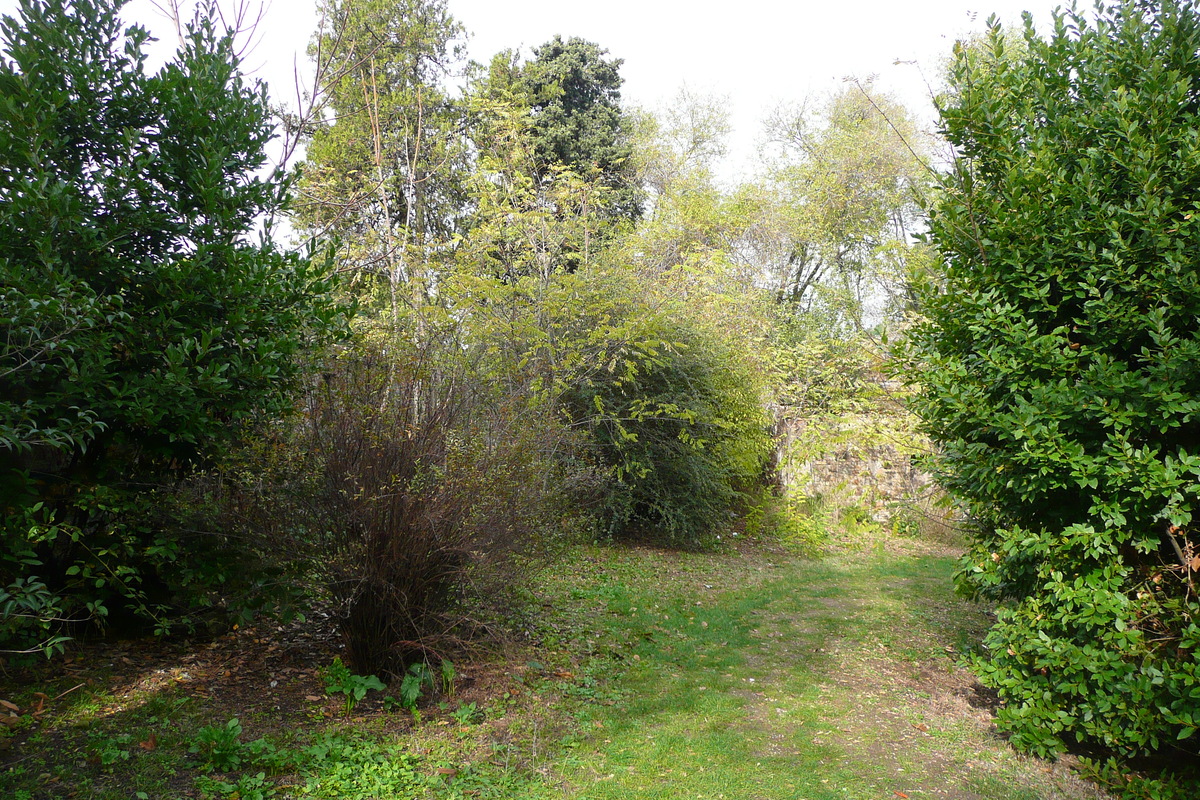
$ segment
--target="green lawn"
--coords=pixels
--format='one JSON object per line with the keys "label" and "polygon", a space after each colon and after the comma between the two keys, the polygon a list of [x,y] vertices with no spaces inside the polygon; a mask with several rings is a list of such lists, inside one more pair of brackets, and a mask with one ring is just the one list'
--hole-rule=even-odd
{"label": "green lawn", "polygon": [[[0,796],[22,800],[53,797],[132,798],[206,797],[242,800],[275,797],[375,798],[665,798],[752,800],[936,798],[1010,800],[1104,797],[1065,767],[1016,756],[993,732],[988,701],[957,662],[988,622],[982,610],[953,596],[949,583],[955,560],[944,548],[880,534],[863,547],[811,558],[755,545],[702,555],[617,547],[581,547],[545,578],[526,621],[528,643],[459,666],[462,692],[425,699],[419,717],[386,706],[374,691],[346,719],[341,696],[325,698],[319,670],[295,669],[294,707],[255,702],[254,694],[188,690],[187,669],[167,661],[139,675],[137,659],[109,663],[84,651],[72,669],[0,690],[24,712],[0,755]],[[287,647],[287,642],[248,634],[228,651],[248,660],[239,669],[255,681],[253,648]],[[33,717],[37,690],[52,698],[79,678],[85,684]],[[203,648],[176,648],[179,665],[200,664]]]}
{"label": "green lawn", "polygon": [[[991,731],[984,697],[973,690],[971,677],[956,665],[962,648],[975,642],[985,622],[982,611],[954,597],[949,584],[955,561],[946,554],[899,540],[814,560],[777,553],[686,555],[637,550],[593,555],[601,570],[581,566],[560,577],[550,591],[576,641],[588,633],[608,637],[608,650],[593,657],[623,694],[617,705],[598,704],[581,712],[590,735],[554,768],[557,786],[528,796],[595,798],[973,798],[1066,798],[1102,796],[1060,767],[1016,757]],[[588,607],[601,613],[580,615]]]}

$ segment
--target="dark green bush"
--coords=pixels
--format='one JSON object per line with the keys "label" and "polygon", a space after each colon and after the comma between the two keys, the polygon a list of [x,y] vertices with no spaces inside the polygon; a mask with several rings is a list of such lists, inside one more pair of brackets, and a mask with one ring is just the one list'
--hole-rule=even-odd
{"label": "dark green bush", "polygon": [[179,55],[154,75],[144,71],[146,30],[122,27],[117,2],[52,0],[21,3],[20,19],[4,18],[0,77],[0,533],[0,647],[20,649],[54,642],[52,629],[67,620],[100,619],[114,602],[166,626],[189,603],[167,573],[201,579],[211,562],[150,520],[146,489],[176,482],[190,466],[229,443],[247,420],[286,412],[304,349],[337,330],[341,312],[329,299],[330,278],[308,258],[281,252],[259,229],[287,200],[288,186],[279,173],[260,175],[273,129],[264,87],[243,82],[230,36],[219,36],[207,20],[190,29]]}
{"label": "dark green bush", "polygon": [[1001,692],[1000,722],[1021,748],[1048,755],[1076,742],[1104,746],[1126,756],[1174,750],[1195,755],[1200,739],[1200,631],[1195,583],[1200,562],[1200,281],[1200,19],[1195,2],[1130,2],[1104,7],[1095,19],[1069,11],[1056,16],[1053,31],[1044,41],[1026,20],[1026,47],[1010,53],[997,25],[984,47],[958,49],[952,71],[952,92],[941,102],[942,126],[957,155],[932,211],[931,237],[945,261],[944,279],[924,293],[925,322],[914,331],[908,356],[924,391],[916,404],[941,451],[936,467],[941,481],[965,506],[978,526],[960,578],[964,590],[1002,604],[977,667],[984,683]]}

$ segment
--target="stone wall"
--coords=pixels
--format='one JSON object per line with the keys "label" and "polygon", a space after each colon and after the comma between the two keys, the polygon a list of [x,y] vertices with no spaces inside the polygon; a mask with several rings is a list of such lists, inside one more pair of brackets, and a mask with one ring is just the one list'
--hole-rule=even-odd
{"label": "stone wall", "polygon": [[858,415],[819,421],[789,417],[785,410],[778,423],[780,473],[784,486],[797,493],[820,499],[833,509],[857,505],[879,522],[887,521],[892,508],[898,501],[912,499],[928,492],[931,487],[931,477],[914,466],[913,458],[925,449],[925,442],[913,429],[908,418],[880,415]]}

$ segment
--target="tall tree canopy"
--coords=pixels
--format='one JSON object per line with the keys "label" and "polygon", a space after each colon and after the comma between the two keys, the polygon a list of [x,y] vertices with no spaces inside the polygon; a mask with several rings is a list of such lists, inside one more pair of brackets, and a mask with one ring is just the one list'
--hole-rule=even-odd
{"label": "tall tree canopy", "polygon": [[539,176],[546,176],[555,168],[568,168],[585,180],[598,181],[611,191],[605,214],[614,218],[636,219],[641,215],[640,192],[634,180],[635,172],[626,121],[620,106],[622,78],[619,73],[622,60],[605,58],[607,52],[594,43],[575,37],[565,40],[558,36],[534,50],[534,58],[523,66],[517,83],[532,108],[533,129],[532,134]]}
{"label": "tall tree canopy", "polygon": [[918,192],[927,182],[926,145],[907,109],[894,98],[857,84],[819,103],[780,109],[768,122],[769,153],[767,179],[758,192],[762,213],[747,237],[747,250],[763,265],[778,299],[804,309],[811,308],[824,286],[844,293],[850,318],[859,323],[863,305],[904,291],[903,265],[909,253],[914,223],[919,216]]}
{"label": "tall tree canopy", "polygon": [[1200,721],[1200,614],[1195,585],[1200,552],[1197,517],[1200,509],[1200,277],[1195,264],[1200,238],[1200,13],[1192,0],[1104,5],[1094,19],[1074,10],[1055,14],[1052,34],[1042,40],[1026,16],[1023,47],[1012,51],[995,21],[985,47],[960,47],[951,72],[952,92],[942,101],[942,126],[957,155],[931,214],[931,238],[945,262],[945,276],[924,293],[925,322],[913,333],[910,355],[923,389],[917,407],[942,450],[936,463],[941,482],[964,504],[975,524],[974,543],[960,573],[965,590],[1003,602],[978,668],[1005,703],[998,716],[1020,746],[1042,753],[1057,752],[1073,741],[1097,743],[1131,755],[1179,746],[1193,753]]}
{"label": "tall tree canopy", "polygon": [[299,221],[307,232],[341,239],[345,262],[361,274],[378,275],[391,290],[392,306],[406,301],[419,303],[432,282],[464,210],[467,155],[461,108],[447,92],[446,81],[461,61],[464,31],[448,12],[445,0],[323,0],[318,9],[323,21],[309,48],[323,81],[316,100],[323,112],[310,135],[300,186]]}

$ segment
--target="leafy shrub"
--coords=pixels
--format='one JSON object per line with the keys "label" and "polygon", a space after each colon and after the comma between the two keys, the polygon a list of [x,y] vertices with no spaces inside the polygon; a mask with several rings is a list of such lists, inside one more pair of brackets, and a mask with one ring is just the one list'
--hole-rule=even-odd
{"label": "leafy shrub", "polygon": [[778,496],[771,487],[763,487],[744,515],[745,534],[752,539],[763,539],[776,541],[788,548],[800,552],[813,552],[829,538],[828,528],[832,523],[829,512],[819,498],[806,498],[787,491]]}
{"label": "leafy shrub", "polygon": [[282,253],[257,228],[285,205],[289,186],[281,173],[258,176],[273,129],[264,87],[243,82],[230,35],[220,37],[207,19],[191,29],[177,58],[152,76],[144,70],[146,31],[136,26],[125,30],[115,2],[21,2],[20,19],[4,18],[0,67],[0,267],[0,581],[13,605],[0,608],[0,644],[16,650],[54,649],[67,625],[102,619],[112,605],[163,628],[182,607],[170,574],[177,566],[201,580],[203,554],[190,552],[174,535],[148,523],[146,487],[174,483],[188,466],[231,440],[243,421],[284,412],[303,369],[298,354],[339,330],[341,310],[328,298],[332,278],[306,255]]}
{"label": "leafy shrub", "polygon": [[909,356],[925,389],[916,404],[941,451],[938,476],[975,519],[974,541],[959,578],[965,591],[1003,603],[986,643],[990,654],[976,663],[983,682],[1001,692],[1000,722],[1021,748],[1050,755],[1077,741],[1107,747],[1129,757],[1174,748],[1195,754],[1200,726],[1200,630],[1194,581],[1200,544],[1195,516],[1200,507],[1200,339],[1200,289],[1193,257],[1200,244],[1200,138],[1200,58],[1200,15],[1194,2],[1127,3],[1104,7],[1094,21],[1073,11],[1056,15],[1053,33],[1043,41],[1026,21],[1026,48],[1010,53],[997,25],[984,48],[959,48],[952,72],[953,92],[942,102],[943,127],[958,156],[932,214],[932,238],[946,262],[945,276],[924,292],[927,321],[914,332]]}
{"label": "leafy shrub", "polygon": [[685,314],[668,319],[663,312],[635,304],[614,313],[629,314],[626,338],[600,343],[591,368],[574,377],[562,396],[571,420],[587,429],[600,461],[613,471],[602,505],[602,521],[609,535],[694,547],[707,545],[726,526],[743,493],[762,481],[767,454],[771,448],[770,427],[758,380],[749,373],[750,367],[732,351],[731,342],[690,325]]}
{"label": "leafy shrub", "polygon": [[1171,766],[1181,770],[1183,774],[1172,774],[1173,770],[1166,770],[1155,776],[1131,773],[1128,764],[1114,758],[1099,761],[1092,759],[1080,758],[1080,771],[1083,776],[1098,783],[1123,800],[1191,800],[1196,796],[1197,784],[1194,765],[1190,766],[1191,776],[1187,775],[1188,765],[1176,763]]}

